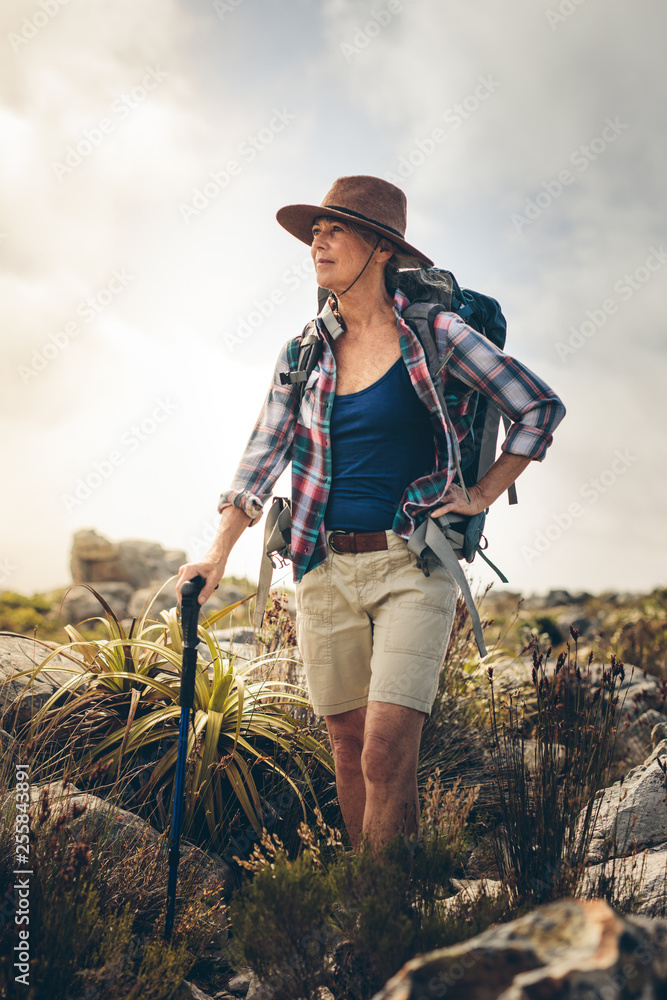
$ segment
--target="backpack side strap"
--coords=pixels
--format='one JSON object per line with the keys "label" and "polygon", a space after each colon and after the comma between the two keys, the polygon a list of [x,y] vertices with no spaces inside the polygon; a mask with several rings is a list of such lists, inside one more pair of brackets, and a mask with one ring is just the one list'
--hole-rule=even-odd
{"label": "backpack side strap", "polygon": [[275,565],[272,556],[276,556],[280,561],[292,557],[289,548],[291,540],[291,507],[288,498],[274,497],[266,519],[263,549],[253,621],[253,627],[259,630],[262,626]]}
{"label": "backpack side strap", "polygon": [[461,589],[472,624],[477,647],[482,658],[487,655],[480,619],[466,578],[452,546],[447,538],[444,530],[437,525],[433,518],[427,516],[423,522],[416,528],[408,541],[408,548],[419,559],[423,559],[430,554],[434,555],[451,574]]}

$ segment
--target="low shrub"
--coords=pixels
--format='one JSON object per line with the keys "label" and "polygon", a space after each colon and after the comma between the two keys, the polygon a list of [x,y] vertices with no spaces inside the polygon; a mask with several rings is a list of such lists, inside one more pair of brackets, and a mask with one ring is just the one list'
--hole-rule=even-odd
{"label": "low shrub", "polygon": [[[94,822],[95,834],[86,822],[85,807],[64,804],[44,790],[29,813],[30,847],[28,923],[21,925],[29,931],[29,968],[26,978],[17,983],[14,963],[19,934],[13,918],[0,921],[0,996],[47,1000],[171,1000],[178,995],[184,975],[191,971],[206,948],[221,950],[226,932],[226,917],[219,900],[209,905],[197,866],[184,864],[179,894],[196,902],[180,906],[171,944],[162,940],[166,894],[166,852],[157,850],[155,843],[138,835],[134,843],[113,841],[104,825]],[[6,804],[0,838],[0,898],[13,898],[17,879],[11,790],[5,781],[2,794]]]}
{"label": "low shrub", "polygon": [[231,961],[247,963],[274,991],[279,1000],[313,1000],[320,986],[326,985],[338,1000],[368,1000],[414,954],[456,942],[481,930],[507,909],[508,896],[492,901],[483,897],[464,908],[447,905],[450,877],[456,870],[465,849],[464,830],[476,791],[444,790],[437,774],[429,784],[423,813],[421,837],[408,842],[400,835],[376,852],[366,843],[358,853],[344,851],[338,831],[326,825],[319,813],[316,831],[302,823],[300,830],[303,850],[297,859],[290,859],[278,839],[265,834],[250,860],[240,862],[255,875],[237,894],[231,906]]}

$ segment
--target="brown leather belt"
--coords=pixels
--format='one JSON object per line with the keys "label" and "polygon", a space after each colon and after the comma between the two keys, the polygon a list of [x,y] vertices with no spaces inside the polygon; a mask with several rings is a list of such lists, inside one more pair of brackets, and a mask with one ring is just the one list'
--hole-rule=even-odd
{"label": "brown leather belt", "polygon": [[350,554],[379,551],[388,549],[387,536],[386,531],[371,532],[345,533],[341,531],[333,531],[329,538],[329,547],[338,554]]}

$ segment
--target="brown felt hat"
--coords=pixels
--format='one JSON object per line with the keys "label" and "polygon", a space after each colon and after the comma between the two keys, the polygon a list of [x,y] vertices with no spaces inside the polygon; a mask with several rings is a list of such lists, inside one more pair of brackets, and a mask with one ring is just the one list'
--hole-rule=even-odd
{"label": "brown felt hat", "polygon": [[398,187],[380,178],[365,175],[338,177],[320,205],[290,205],[279,209],[276,217],[281,226],[309,247],[313,242],[312,227],[315,219],[323,216],[337,218],[361,224],[392,241],[402,253],[396,253],[398,267],[433,266],[433,261],[404,240],[406,226],[407,208],[406,196]]}

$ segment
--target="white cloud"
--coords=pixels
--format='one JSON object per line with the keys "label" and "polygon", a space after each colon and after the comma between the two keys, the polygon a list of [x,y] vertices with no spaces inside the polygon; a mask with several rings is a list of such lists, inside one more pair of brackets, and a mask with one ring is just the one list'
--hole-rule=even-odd
{"label": "white cloud", "polygon": [[[408,236],[466,283],[500,298],[510,321],[509,348],[562,392],[570,411],[545,462],[524,474],[521,512],[494,510],[490,526],[513,567],[512,585],[546,589],[553,585],[652,585],[662,574],[654,541],[663,522],[652,498],[664,453],[661,412],[665,266],[625,300],[613,285],[664,241],[665,195],[660,71],[666,12],[653,3],[631,11],[619,0],[589,1],[553,31],[544,15],[550,4],[443,4],[428,0],[394,2],[247,0],[220,19],[211,3],[72,1],[15,52],[7,36],[40,8],[13,0],[0,11],[2,106],[0,110],[0,240],[5,455],[15,486],[5,497],[7,532],[0,554],[18,568],[7,585],[30,590],[65,581],[71,531],[89,525],[114,537],[144,536],[183,546],[212,518],[219,489],[227,485],[262,400],[276,352],[314,313],[314,282],[300,269],[308,251],[276,226],[275,211],[283,203],[321,198],[337,174],[394,171],[440,127],[447,135],[402,182],[410,203]],[[531,568],[517,555],[518,545],[593,474],[595,463],[637,440],[647,457]],[[179,410],[79,508],[67,514],[60,494],[104,457],[162,393],[179,400]],[[556,347],[611,295],[619,310],[569,358],[561,360]],[[569,166],[574,179],[520,234],[510,219]],[[615,116],[628,125],[585,171],[570,161],[577,147],[596,138]],[[277,291],[285,298],[234,352],[224,340]],[[254,574],[261,546],[258,529],[242,540],[229,567]],[[60,181],[52,165],[87,136],[100,140]],[[656,527],[634,544],[623,529],[633,502]],[[26,381],[18,372],[53,343],[44,369]],[[115,270],[134,276],[106,302]],[[103,294],[93,321],[84,321],[85,301]],[[374,12],[394,10],[386,25],[367,29]],[[69,322],[80,327],[61,348],[57,340]],[[287,115],[283,130],[271,132],[277,109]],[[340,50],[370,36],[353,56]],[[254,135],[259,146],[252,158],[244,144]],[[185,222],[183,205],[203,205]],[[224,181],[231,160],[239,169]]]}

